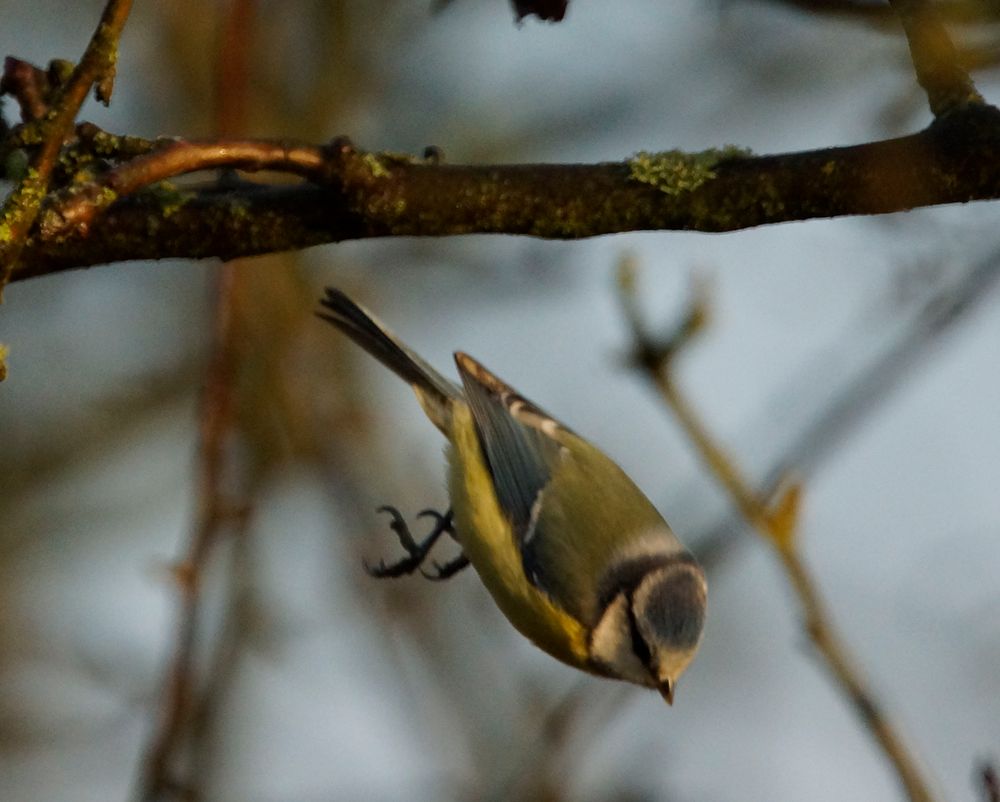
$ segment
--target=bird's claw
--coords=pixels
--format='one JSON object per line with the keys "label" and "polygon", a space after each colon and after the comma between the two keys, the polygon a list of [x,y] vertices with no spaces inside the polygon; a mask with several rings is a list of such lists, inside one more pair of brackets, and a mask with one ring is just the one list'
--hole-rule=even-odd
{"label": "bird's claw", "polygon": [[376,566],[371,566],[367,561],[363,562],[365,571],[370,575],[377,578],[394,578],[410,574],[419,569],[422,575],[436,581],[447,579],[468,565],[469,561],[463,554],[443,564],[433,562],[433,572],[424,571],[421,566],[438,539],[446,533],[454,538],[453,514],[450,509],[443,514],[435,510],[426,509],[418,513],[418,518],[430,517],[436,519],[432,530],[419,542],[414,538],[406,521],[397,508],[387,505],[379,508],[378,512],[386,512],[391,516],[390,527],[408,556],[390,564],[380,560]]}

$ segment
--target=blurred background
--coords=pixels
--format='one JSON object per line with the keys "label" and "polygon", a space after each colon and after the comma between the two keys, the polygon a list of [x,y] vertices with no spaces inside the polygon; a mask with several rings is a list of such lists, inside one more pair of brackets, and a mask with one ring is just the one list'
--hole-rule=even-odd
{"label": "blurred background", "polygon": [[[1000,239],[992,203],[881,217],[795,223],[723,235],[648,232],[570,243],[503,237],[358,242],[245,261],[225,271],[215,262],[128,263],[18,283],[6,291],[0,326],[11,372],[0,392],[0,785],[4,801],[132,799],[155,785],[158,798],[218,800],[615,800],[900,799],[896,777],[806,641],[796,601],[770,549],[740,522],[661,401],[623,359],[629,340],[613,287],[614,266],[627,254],[641,266],[640,296],[650,318],[667,328],[682,315],[694,280],[706,283],[712,322],[677,363],[678,379],[711,429],[758,486],[790,472],[804,482],[802,534],[805,557],[860,667],[947,799],[980,799],[975,767],[1000,755],[1000,385],[998,377]],[[113,106],[86,105],[82,116],[116,133],[202,137],[219,130],[320,142],[345,133],[366,149],[416,152],[436,144],[452,162],[603,161],[645,150],[740,145],[764,153],[858,143],[919,130],[931,119],[894,26],[804,12],[780,2],[573,1],[563,24],[515,23],[505,0],[455,0],[436,14],[426,2],[302,0],[248,2],[250,27],[228,39],[242,46],[222,57],[232,2],[137,2],[123,39]],[[311,315],[325,284],[347,289],[444,370],[454,349],[466,350],[613,455],[707,562],[711,592],[705,644],[668,710],[656,694],[580,675],[533,648],[506,624],[471,571],[442,584],[369,579],[361,563],[399,555],[379,504],[395,504],[408,516],[446,504],[442,442],[403,385]],[[2,51],[41,64],[82,54],[103,3],[0,0]],[[999,31],[982,22],[954,31],[962,45],[987,55]],[[989,101],[1000,99],[997,75],[985,57],[975,79]],[[244,63],[247,72],[220,85],[220,57]],[[218,111],[227,91],[244,100],[236,111]]]}

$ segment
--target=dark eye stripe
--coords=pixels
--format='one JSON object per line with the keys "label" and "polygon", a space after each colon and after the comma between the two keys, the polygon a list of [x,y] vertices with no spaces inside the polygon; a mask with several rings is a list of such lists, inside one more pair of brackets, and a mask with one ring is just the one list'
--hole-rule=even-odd
{"label": "dark eye stripe", "polygon": [[632,602],[631,594],[626,597],[627,605],[627,614],[629,625],[633,652],[643,666],[647,668],[651,668],[652,662],[652,653],[638,626]]}

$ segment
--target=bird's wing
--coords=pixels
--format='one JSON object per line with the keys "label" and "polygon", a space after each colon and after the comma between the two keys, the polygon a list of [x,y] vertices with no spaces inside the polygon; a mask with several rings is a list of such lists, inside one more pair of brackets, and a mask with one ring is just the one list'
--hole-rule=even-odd
{"label": "bird's wing", "polygon": [[565,448],[552,436],[561,425],[469,356],[459,352],[455,357],[482,450],[486,459],[500,507],[511,522],[518,540],[522,542],[531,537],[533,525],[537,517],[538,502]]}

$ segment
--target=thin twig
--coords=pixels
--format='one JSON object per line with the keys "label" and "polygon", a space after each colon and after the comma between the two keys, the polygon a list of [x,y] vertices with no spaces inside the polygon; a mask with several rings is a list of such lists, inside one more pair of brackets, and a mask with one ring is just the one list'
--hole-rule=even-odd
{"label": "thin twig", "polygon": [[38,136],[41,142],[29,172],[6,200],[0,215],[0,294],[12,276],[23,251],[28,234],[40,211],[64,140],[72,129],[76,116],[90,89],[96,82],[98,98],[107,105],[110,101],[117,59],[118,42],[132,5],[131,0],[108,0],[99,23],[83,56],[65,86],[61,88],[52,105],[52,111],[38,123]]}
{"label": "thin twig", "polygon": [[961,63],[956,50],[936,8],[926,0],[890,0],[890,4],[898,16],[907,38],[913,63],[918,81],[927,93],[931,111],[937,117],[969,104],[981,104],[985,101],[976,89],[970,76]]}
{"label": "thin twig", "polygon": [[818,592],[816,583],[801,557],[798,547],[797,529],[800,487],[791,483],[770,510],[758,499],[730,457],[718,446],[695,410],[675,382],[672,369],[674,357],[702,327],[707,318],[704,296],[697,298],[680,325],[671,337],[659,341],[651,336],[639,309],[633,264],[623,261],[619,275],[620,296],[634,343],[633,360],[648,376],[676,416],[706,465],[727,491],[744,517],[776,551],[800,603],[806,631],[828,669],[892,764],[907,795],[914,802],[931,802],[933,797],[917,763],[904,744],[900,734],[867,686],[830,618]]}

